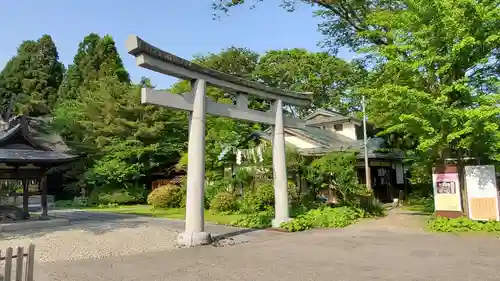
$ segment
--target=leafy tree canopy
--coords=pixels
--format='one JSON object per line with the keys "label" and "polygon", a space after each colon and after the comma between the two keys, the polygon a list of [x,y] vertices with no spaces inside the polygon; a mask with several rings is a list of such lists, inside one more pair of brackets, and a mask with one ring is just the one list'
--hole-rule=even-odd
{"label": "leafy tree canopy", "polygon": [[44,35],[36,41],[26,40],[19,46],[17,54],[11,59],[0,73],[0,100],[4,111],[11,100],[13,98],[16,111],[20,113],[28,114],[32,116],[40,116],[49,114],[57,99],[57,91],[61,83],[64,71],[64,66],[59,60],[57,49],[52,39],[49,35]]}
{"label": "leafy tree canopy", "polygon": [[73,64],[69,66],[63,82],[59,90],[58,94],[61,99],[72,99],[78,97],[80,92],[81,88],[86,89],[94,84],[91,83],[98,80],[103,77],[109,77],[114,76],[121,82],[130,83],[130,78],[128,73],[124,67],[115,45],[115,41],[108,35],[101,37],[94,33],[89,33],[79,45],[78,51],[73,60]]}

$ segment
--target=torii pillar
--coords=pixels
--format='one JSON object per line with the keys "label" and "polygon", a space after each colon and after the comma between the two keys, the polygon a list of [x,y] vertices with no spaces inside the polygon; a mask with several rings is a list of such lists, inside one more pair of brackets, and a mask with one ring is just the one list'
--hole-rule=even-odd
{"label": "torii pillar", "polygon": [[290,220],[289,214],[288,191],[288,183],[286,162],[286,158],[283,117],[283,104],[281,100],[277,100],[274,104],[275,120],[274,132],[272,145],[273,167],[275,202],[275,217],[272,223],[272,227],[280,227],[281,223],[286,222]]}
{"label": "torii pillar", "polygon": [[206,106],[206,81],[199,79],[193,83],[192,92],[194,97],[193,104],[193,110],[190,115],[187,174],[186,218],[185,223],[185,232],[178,234],[177,243],[180,245],[186,246],[203,245],[210,244],[212,240],[210,233],[204,231],[204,191],[205,169],[205,128]]}

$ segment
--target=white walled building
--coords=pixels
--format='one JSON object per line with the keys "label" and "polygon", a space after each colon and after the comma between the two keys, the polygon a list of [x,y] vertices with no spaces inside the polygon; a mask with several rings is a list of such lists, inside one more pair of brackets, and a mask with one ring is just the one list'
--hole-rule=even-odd
{"label": "white walled building", "polygon": [[[286,143],[295,147],[303,156],[318,157],[332,151],[344,151],[351,150],[360,151],[357,155],[358,160],[357,167],[358,176],[360,183],[365,183],[364,145],[362,121],[352,117],[344,116],[336,112],[320,109],[305,118],[307,126],[303,129],[285,128],[285,139]],[[368,155],[372,187],[376,196],[381,200],[389,202],[398,196],[398,190],[403,190],[405,186],[405,174],[403,164],[403,157],[402,153],[394,150],[388,150],[391,152],[381,152],[380,149],[384,149],[385,141],[381,138],[375,136],[375,131],[372,126],[367,125],[368,145]],[[272,130],[269,129],[263,132],[255,132],[252,139],[258,139],[270,141],[272,138]]]}

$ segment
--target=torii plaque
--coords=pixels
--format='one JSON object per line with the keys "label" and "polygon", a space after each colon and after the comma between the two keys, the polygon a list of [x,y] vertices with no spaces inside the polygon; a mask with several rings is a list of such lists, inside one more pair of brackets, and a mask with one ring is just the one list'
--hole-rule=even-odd
{"label": "torii plaque", "polygon": [[[211,234],[204,231],[204,188],[205,166],[205,114],[210,114],[271,125],[274,125],[273,150],[273,162],[275,205],[275,217],[273,221],[273,226],[278,228],[281,223],[289,220],[289,212],[287,186],[287,175],[285,151],[284,126],[298,128],[306,126],[304,122],[300,120],[283,116],[283,107],[285,103],[297,106],[307,106],[313,97],[309,94],[290,92],[270,87],[198,65],[152,46],[135,35],[130,35],[126,44],[129,53],[135,56],[137,65],[157,72],[192,81],[192,92],[179,95],[143,88],[141,94],[141,103],[154,104],[184,110],[190,112],[186,211],[185,232],[179,234],[177,241],[179,245],[190,246],[211,243]],[[207,84],[237,93],[236,105],[222,104],[216,103],[206,96],[206,90]],[[265,112],[248,109],[248,95],[253,95],[273,102],[272,110]]]}

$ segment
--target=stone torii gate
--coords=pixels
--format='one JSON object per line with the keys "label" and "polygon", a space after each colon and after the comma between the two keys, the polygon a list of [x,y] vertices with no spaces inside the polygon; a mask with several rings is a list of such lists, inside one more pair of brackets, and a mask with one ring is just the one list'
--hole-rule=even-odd
{"label": "stone torii gate", "polygon": [[[274,126],[273,149],[273,164],[275,203],[275,217],[272,223],[274,227],[278,227],[281,223],[289,220],[289,213],[287,183],[287,171],[285,153],[284,127],[302,128],[306,124],[300,120],[283,116],[283,109],[284,103],[297,106],[307,106],[313,97],[309,94],[289,92],[267,86],[201,66],[152,46],[135,35],[130,35],[126,44],[129,53],[136,57],[136,65],[164,74],[191,81],[192,85],[192,92],[178,95],[152,89],[143,88],[141,94],[141,103],[152,104],[184,110],[189,112],[190,121],[189,130],[187,188],[185,232],[179,234],[177,241],[179,245],[190,246],[211,243],[211,234],[204,231],[204,189],[205,167],[205,117],[207,113],[220,116],[266,124]],[[221,88],[228,91],[236,93],[236,105],[216,103],[206,96],[206,90],[207,84]],[[272,109],[266,112],[248,109],[248,95],[253,95],[273,102]]]}

